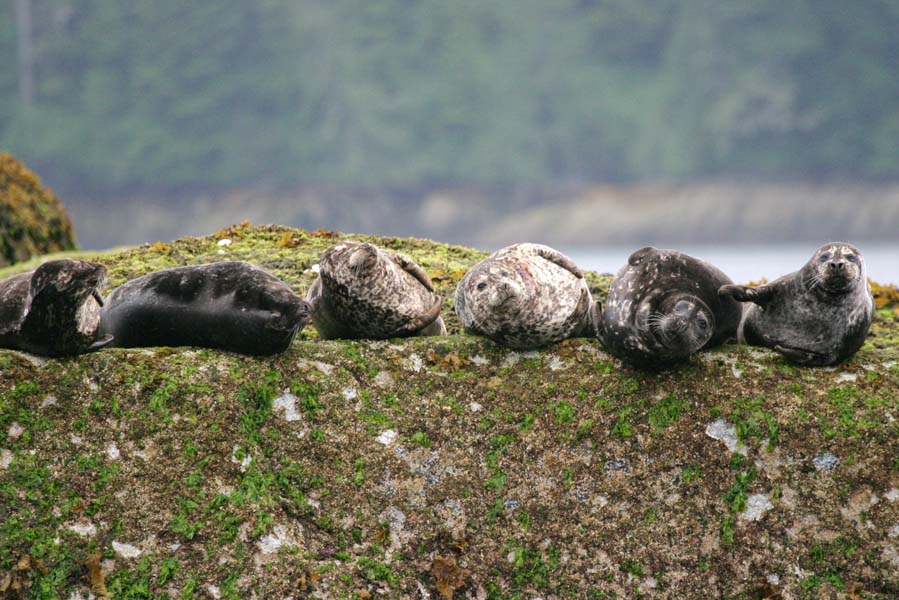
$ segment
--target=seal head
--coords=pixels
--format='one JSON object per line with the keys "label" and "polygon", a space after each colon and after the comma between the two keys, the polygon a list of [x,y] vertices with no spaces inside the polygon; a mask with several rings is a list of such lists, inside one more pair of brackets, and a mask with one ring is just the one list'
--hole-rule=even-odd
{"label": "seal head", "polygon": [[711,339],[715,323],[714,315],[707,305],[698,297],[687,294],[674,294],[665,298],[647,320],[650,329],[655,336],[664,354],[671,358],[686,357],[702,349]]}
{"label": "seal head", "polygon": [[446,329],[440,314],[443,301],[435,292],[432,282],[421,267],[408,258],[368,243],[345,241],[330,247],[321,257],[319,263],[319,276],[308,291],[306,299],[313,308],[313,323],[322,339],[383,339],[420,335],[445,335]]}
{"label": "seal head", "polygon": [[212,264],[178,267],[155,272],[129,281],[112,292],[102,312],[101,331],[115,336],[114,347],[192,346],[212,348],[253,355],[271,355],[287,349],[298,331],[311,321],[311,307],[289,289],[284,282],[256,266],[243,262],[221,262]]}
{"label": "seal head", "polygon": [[740,328],[740,341],[752,345],[767,347],[778,351],[791,361],[801,365],[814,366],[832,365],[847,359],[862,346],[873,321],[874,303],[867,280],[864,258],[858,248],[849,243],[837,242],[823,245],[799,271],[786,275],[768,284],[756,287],[729,285],[721,287],[720,294],[750,304],[745,311]]}
{"label": "seal head", "polygon": [[730,298],[720,299],[717,290],[731,281],[726,275],[710,264],[680,252],[647,247],[633,253],[611,284],[609,296],[598,333],[600,340],[609,352],[631,365],[646,368],[662,367],[688,358],[702,349],[712,347],[735,337],[741,313],[740,305]]}
{"label": "seal head", "polygon": [[549,247],[537,244],[523,243],[503,248],[472,267],[461,280],[455,292],[455,309],[466,330],[470,333],[489,337],[498,343],[515,349],[529,349],[544,346],[570,337],[593,336],[599,308],[593,300],[581,270],[565,255]]}
{"label": "seal head", "polygon": [[103,301],[100,291],[106,280],[106,268],[102,264],[70,259],[59,259],[44,263],[34,271],[17,275],[0,282],[0,347],[14,348],[45,356],[63,356],[80,354],[101,348],[112,341],[112,336],[99,335],[100,313]]}

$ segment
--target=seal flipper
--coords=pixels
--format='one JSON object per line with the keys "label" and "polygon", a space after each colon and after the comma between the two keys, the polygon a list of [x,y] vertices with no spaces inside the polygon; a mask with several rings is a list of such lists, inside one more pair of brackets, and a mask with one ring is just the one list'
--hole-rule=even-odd
{"label": "seal flipper", "polygon": [[837,361],[832,355],[824,354],[811,351],[777,344],[774,349],[788,358],[800,364],[810,366],[827,366]]}
{"label": "seal flipper", "polygon": [[584,275],[580,268],[568,257],[560,252],[552,248],[544,246],[537,246],[536,253],[543,258],[570,272],[579,279],[582,279]]}
{"label": "seal flipper", "polygon": [[114,336],[111,334],[106,334],[99,338],[93,343],[88,347],[87,352],[93,352],[101,349],[112,343],[114,340]]}
{"label": "seal flipper", "polygon": [[303,299],[309,304],[312,312],[316,310],[317,306],[323,295],[321,275],[319,275],[309,288],[306,295]]}
{"label": "seal flipper", "polygon": [[573,312],[565,324],[580,321],[572,330],[568,337],[586,337],[595,335],[594,316],[595,304],[592,300],[592,296],[586,286],[582,287],[578,302]]}
{"label": "seal flipper", "polygon": [[594,301],[589,313],[590,327],[592,337],[601,337],[602,325],[602,303],[599,301]]}
{"label": "seal flipper", "polygon": [[443,304],[443,298],[438,296],[435,302],[427,312],[420,316],[411,320],[410,322],[391,333],[387,338],[408,336],[415,333],[433,323],[440,315]]}
{"label": "seal flipper", "polygon": [[718,296],[728,296],[740,302],[751,302],[760,305],[768,304],[774,295],[774,288],[768,285],[764,285],[756,287],[729,284],[721,287],[718,291]]}
{"label": "seal flipper", "polygon": [[423,284],[428,291],[432,292],[436,291],[429,277],[421,267],[403,255],[390,252],[390,257],[396,264]]}

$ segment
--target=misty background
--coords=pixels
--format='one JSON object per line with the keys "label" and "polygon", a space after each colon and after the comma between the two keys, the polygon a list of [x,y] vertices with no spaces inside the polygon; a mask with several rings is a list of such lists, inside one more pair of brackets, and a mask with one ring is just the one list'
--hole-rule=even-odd
{"label": "misty background", "polygon": [[94,249],[209,233],[240,220],[357,232],[425,237],[491,249],[522,240],[550,243],[579,257],[583,266],[613,272],[632,250],[647,244],[683,247],[713,261],[726,255],[768,265],[785,257],[794,270],[822,243],[843,238],[860,244],[875,275],[899,282],[899,2],[892,0],[756,0],[750,3],[713,0],[381,0],[370,2],[339,0],[5,0],[0,12],[0,147],[25,161],[66,204],[83,247]]}

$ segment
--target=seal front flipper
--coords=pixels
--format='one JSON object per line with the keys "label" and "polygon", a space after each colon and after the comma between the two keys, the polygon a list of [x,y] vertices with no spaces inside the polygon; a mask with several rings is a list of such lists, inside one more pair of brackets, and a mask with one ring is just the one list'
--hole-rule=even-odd
{"label": "seal front flipper", "polygon": [[589,311],[589,319],[592,337],[601,338],[602,330],[602,305],[600,301],[594,301]]}
{"label": "seal front flipper", "polygon": [[566,270],[570,272],[579,279],[583,279],[583,273],[579,267],[568,257],[555,249],[545,246],[537,246],[536,253],[540,256]]}
{"label": "seal front flipper", "polygon": [[423,284],[428,291],[434,292],[435,289],[429,277],[421,267],[406,257],[399,254],[390,252],[389,254],[391,259],[395,262],[404,270],[414,277]]}
{"label": "seal front flipper", "polygon": [[439,318],[443,303],[443,298],[438,296],[435,302],[429,310],[424,314],[411,320],[410,322],[398,329],[387,337],[401,337],[410,335],[430,325]]}
{"label": "seal front flipper", "polygon": [[774,349],[789,359],[800,364],[810,366],[826,366],[836,362],[835,358],[830,355],[824,354],[802,349],[785,346],[777,344]]}
{"label": "seal front flipper", "polygon": [[105,347],[114,341],[114,336],[111,334],[106,334],[101,337],[97,339],[94,343],[90,345],[87,351],[90,352],[96,351]]}
{"label": "seal front flipper", "polygon": [[756,287],[729,284],[721,287],[718,291],[718,296],[728,296],[740,302],[750,302],[761,305],[768,303],[774,297],[774,289],[770,286],[764,285]]}
{"label": "seal front flipper", "polygon": [[595,304],[589,291],[586,286],[583,286],[575,309],[570,316],[565,322],[565,329],[570,331],[569,337],[591,337],[595,335],[596,328],[594,318]]}

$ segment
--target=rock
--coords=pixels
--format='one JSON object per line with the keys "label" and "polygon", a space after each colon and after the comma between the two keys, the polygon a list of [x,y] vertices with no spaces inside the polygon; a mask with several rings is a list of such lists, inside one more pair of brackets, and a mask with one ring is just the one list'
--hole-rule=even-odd
{"label": "rock", "polygon": [[43,186],[38,178],[21,163],[8,154],[0,153],[0,267],[27,260],[43,254],[76,249],[73,226],[62,205],[52,192]]}

